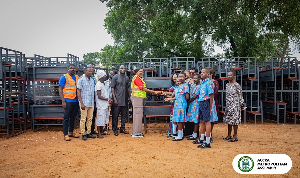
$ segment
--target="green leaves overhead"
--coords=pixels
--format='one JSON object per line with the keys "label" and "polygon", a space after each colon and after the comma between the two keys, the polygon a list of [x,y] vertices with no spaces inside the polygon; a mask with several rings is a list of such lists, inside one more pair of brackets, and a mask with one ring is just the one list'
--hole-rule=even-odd
{"label": "green leaves overhead", "polygon": [[204,52],[202,48],[203,39],[201,38],[201,34],[193,33],[191,29],[192,28],[190,20],[185,10],[187,4],[183,1],[146,1],[120,0],[114,0],[112,1],[108,1],[107,6],[110,9],[105,20],[106,28],[113,37],[118,46],[123,45],[128,49],[132,59],[136,61],[140,60],[144,57],[157,57],[180,56],[195,56],[200,57],[204,56]]}
{"label": "green leaves overhead", "polygon": [[84,60],[82,61],[86,64],[90,64],[94,65],[94,66],[99,64],[100,60],[99,59],[100,53],[98,52],[94,52],[92,53],[88,53],[83,55]]}
{"label": "green leaves overhead", "polygon": [[[105,25],[108,31],[115,40],[115,46],[106,47],[102,51],[107,56],[99,59],[108,61],[113,50],[113,56],[110,61],[140,61],[145,57],[162,57],[185,56],[193,56],[199,59],[207,55],[211,55],[213,51],[212,45],[217,45],[223,47],[228,57],[235,56],[254,56],[259,57],[263,60],[273,55],[287,55],[289,39],[299,41],[300,28],[299,24],[299,14],[300,1],[293,0],[287,1],[255,0],[251,1],[241,0],[168,0],[101,0],[101,2],[106,2],[109,11],[105,20]],[[210,44],[208,37],[212,38]]]}

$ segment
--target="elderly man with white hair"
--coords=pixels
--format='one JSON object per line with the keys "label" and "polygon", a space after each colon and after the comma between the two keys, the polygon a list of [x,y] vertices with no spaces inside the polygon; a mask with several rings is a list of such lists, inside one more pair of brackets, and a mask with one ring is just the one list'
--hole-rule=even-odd
{"label": "elderly man with white hair", "polygon": [[97,112],[97,117],[96,122],[98,133],[98,138],[103,138],[102,134],[103,135],[105,135],[103,129],[106,123],[107,125],[108,123],[108,108],[110,103],[112,103],[112,101],[110,97],[109,96],[109,92],[104,82],[106,79],[106,75],[105,71],[101,70],[98,70],[96,74],[96,75],[99,80],[96,85],[95,87],[95,91]]}

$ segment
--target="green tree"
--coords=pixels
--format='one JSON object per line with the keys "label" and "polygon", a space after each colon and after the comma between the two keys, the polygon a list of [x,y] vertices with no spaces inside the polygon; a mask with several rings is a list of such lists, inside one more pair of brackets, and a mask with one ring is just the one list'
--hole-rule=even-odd
{"label": "green tree", "polygon": [[84,57],[83,62],[86,64],[93,64],[95,67],[95,65],[99,65],[100,60],[99,59],[100,53],[98,52],[94,52],[92,53],[88,53],[83,55],[83,59]]}
{"label": "green tree", "polygon": [[245,1],[242,7],[250,11],[248,12],[255,16],[257,23],[261,25],[265,30],[265,32],[269,34],[270,39],[273,43],[275,47],[275,51],[274,55],[281,57],[281,59],[289,54],[290,50],[290,42],[300,44],[300,25],[299,21],[300,17],[300,1],[296,0],[283,1],[265,0],[253,0],[251,1]]}
{"label": "green tree", "polygon": [[107,7],[110,9],[105,20],[105,25],[115,40],[117,46],[123,46],[123,49],[126,50],[126,55],[133,61],[140,61],[145,57],[157,57],[180,56],[194,56],[198,58],[205,56],[202,46],[204,40],[199,33],[192,33],[191,26],[186,24],[190,24],[190,18],[184,9],[187,4],[182,1],[173,1],[171,2],[159,0],[150,1],[122,0],[111,0],[107,2]]}
{"label": "green tree", "polygon": [[260,58],[260,60],[264,60],[271,56],[279,56],[283,57],[287,55],[289,50],[289,40],[299,42],[300,27],[299,18],[300,1],[293,0],[287,1],[255,0],[251,1],[245,0],[172,0],[168,1],[162,0],[146,0],[142,1],[134,0],[99,0],[107,3],[109,11],[105,20],[105,25],[108,31],[114,37],[117,48],[123,50],[124,59],[134,61],[139,61],[144,57],[194,56],[198,59],[206,55],[211,54],[212,48],[205,42],[207,36],[211,36],[213,44],[223,47],[226,51],[226,57],[249,56],[255,56]]}

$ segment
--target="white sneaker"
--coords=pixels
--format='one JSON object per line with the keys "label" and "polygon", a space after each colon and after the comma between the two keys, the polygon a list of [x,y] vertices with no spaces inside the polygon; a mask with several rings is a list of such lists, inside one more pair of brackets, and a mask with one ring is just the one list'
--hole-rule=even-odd
{"label": "white sneaker", "polygon": [[141,134],[139,135],[132,135],[132,137],[136,138],[140,138],[145,137]]}

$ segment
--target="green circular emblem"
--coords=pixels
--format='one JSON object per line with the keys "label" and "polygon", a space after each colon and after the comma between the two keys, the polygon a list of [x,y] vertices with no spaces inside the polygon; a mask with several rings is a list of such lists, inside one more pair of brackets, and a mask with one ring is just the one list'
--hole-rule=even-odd
{"label": "green circular emblem", "polygon": [[254,165],[254,162],[252,158],[248,156],[244,156],[240,158],[238,162],[238,168],[243,172],[249,172],[253,169]]}

